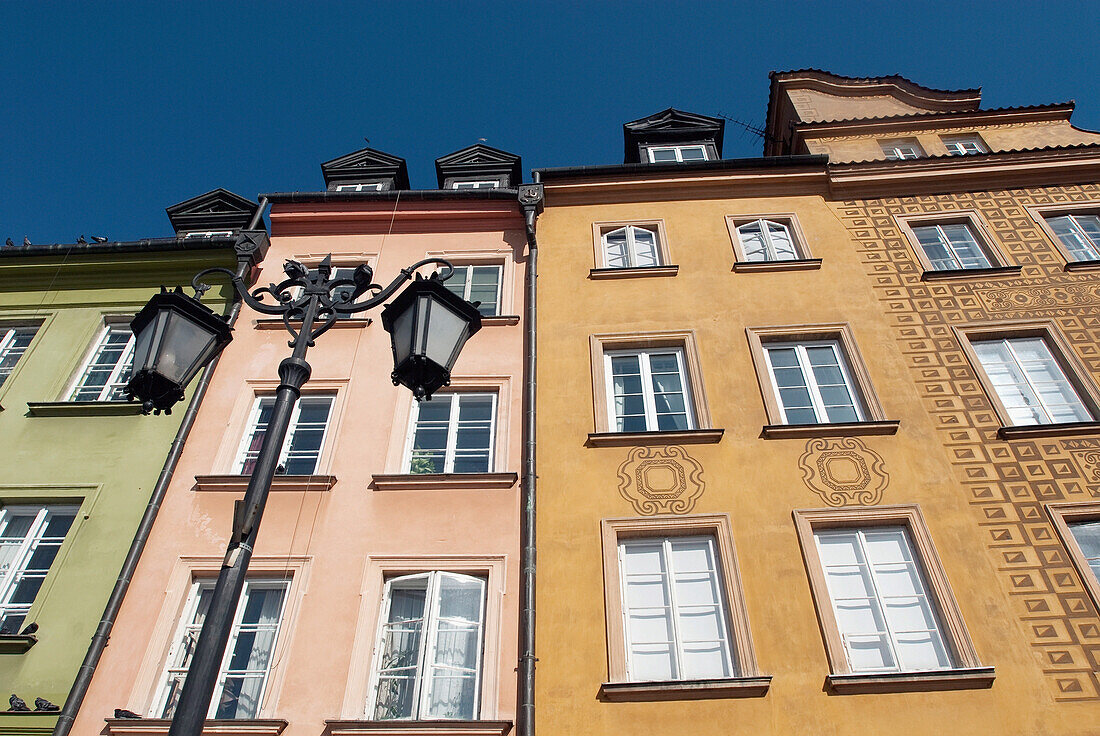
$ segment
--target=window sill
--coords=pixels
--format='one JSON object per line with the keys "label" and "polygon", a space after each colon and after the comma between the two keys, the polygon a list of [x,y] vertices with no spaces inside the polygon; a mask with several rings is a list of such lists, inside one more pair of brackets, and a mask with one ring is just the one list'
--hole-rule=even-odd
{"label": "window sill", "polygon": [[1100,433],[1100,421],[1079,422],[1050,424],[1022,425],[1002,426],[998,431],[998,437],[1007,440],[1012,439],[1058,437]]}
{"label": "window sill", "polygon": [[29,416],[47,417],[58,416],[110,416],[139,415],[143,411],[141,402],[119,401],[62,401],[58,402],[27,402]]}
{"label": "window sill", "polygon": [[611,682],[603,683],[600,688],[600,699],[614,702],[726,698],[763,697],[769,689],[771,676],[724,678],[716,679],[639,682]]}
{"label": "window sill", "polygon": [[1067,262],[1063,269],[1068,272],[1100,270],[1100,260],[1085,260],[1083,261],[1079,261]]}
{"label": "window sill", "polygon": [[924,271],[921,277],[921,281],[930,281],[972,278],[983,278],[991,276],[1010,275],[1020,275],[1022,266],[1002,266],[1002,267],[959,269],[932,270]]}
{"label": "window sill", "polygon": [[[277,736],[283,732],[289,723],[285,720],[279,719],[211,719],[205,721],[202,731],[203,736]],[[106,726],[102,732],[103,736],[163,736],[167,734],[171,723],[171,719],[142,718],[132,719],[106,718]]]}
{"label": "window sill", "polygon": [[409,490],[468,490],[511,489],[516,483],[519,476],[515,473],[452,473],[448,474],[372,474],[372,485],[375,491]]}
{"label": "window sill", "polygon": [[667,266],[656,266],[621,268],[595,268],[590,270],[589,278],[594,280],[624,278],[676,276],[678,272],[678,265],[669,265]]}
{"label": "window sill", "polygon": [[511,721],[471,720],[408,720],[404,721],[392,720],[379,721],[375,720],[327,720],[321,736],[504,736],[510,732],[513,725]]}
{"label": "window sill", "polygon": [[724,433],[724,429],[698,429],[694,430],[664,431],[630,432],[611,432],[589,433],[586,445],[592,447],[645,446],[660,445],[699,444],[712,444],[720,441]]}
{"label": "window sill", "polygon": [[972,667],[933,671],[866,674],[829,674],[826,679],[826,684],[835,694],[857,694],[972,689],[982,689],[991,687],[995,678],[994,667]]}
{"label": "window sill", "polygon": [[799,259],[780,261],[736,261],[733,267],[733,272],[767,272],[790,271],[815,270],[821,268],[822,258],[814,259]]}
{"label": "window sill", "polygon": [[491,316],[482,316],[481,320],[482,326],[516,325],[520,320],[520,315],[493,315]]}
{"label": "window sill", "polygon": [[5,654],[22,654],[29,650],[39,640],[33,635],[2,634],[0,637],[0,655]]}
{"label": "window sill", "polygon": [[[276,475],[273,479],[271,486],[271,491],[284,491],[297,492],[308,491],[323,492],[328,491],[337,483],[337,477],[330,475]],[[245,493],[251,476],[243,475],[196,475],[193,490],[201,492],[216,492]]]}
{"label": "window sill", "polygon": [[800,424],[796,425],[765,425],[762,430],[761,437],[767,439],[802,438],[811,437],[896,435],[901,421],[892,421],[872,421],[837,423]]}
{"label": "window sill", "polygon": [[[357,318],[340,318],[335,321],[330,329],[351,329],[364,328],[370,325],[374,320],[370,318],[361,319]],[[254,320],[255,329],[262,330],[276,330],[285,329],[285,324],[282,318],[263,318]],[[296,329],[300,328],[302,320],[291,320],[290,325]]]}

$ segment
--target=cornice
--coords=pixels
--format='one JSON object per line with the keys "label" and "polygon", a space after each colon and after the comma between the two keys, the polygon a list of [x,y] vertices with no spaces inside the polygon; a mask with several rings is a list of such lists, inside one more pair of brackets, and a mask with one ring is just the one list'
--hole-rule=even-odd
{"label": "cornice", "polygon": [[273,205],[269,216],[273,236],[339,234],[354,234],[361,235],[397,233],[486,231],[521,228],[525,226],[521,210],[514,191],[507,197],[401,201],[392,198],[376,199],[311,198],[302,200],[284,200]]}
{"label": "cornice", "polygon": [[868,136],[877,133],[893,133],[949,127],[975,127],[1057,121],[1069,121],[1075,105],[1071,102],[1050,105],[996,109],[976,111],[955,111],[926,113],[832,121],[796,123],[792,125],[794,141],[844,135],[856,129],[860,135]]}

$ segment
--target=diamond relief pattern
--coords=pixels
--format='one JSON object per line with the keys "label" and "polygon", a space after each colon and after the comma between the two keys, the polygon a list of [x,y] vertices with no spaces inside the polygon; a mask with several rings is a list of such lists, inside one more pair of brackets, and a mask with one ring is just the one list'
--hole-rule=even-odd
{"label": "diamond relief pattern", "polygon": [[[1088,185],[839,202],[839,213],[854,241],[880,300],[894,324],[899,344],[975,515],[975,519],[1005,581],[1055,698],[1060,701],[1100,700],[1100,615],[1083,587],[1043,509],[1044,502],[1100,500],[1100,439],[1001,441],[997,436],[999,421],[950,328],[954,324],[1018,318],[1052,318],[1096,380],[1100,375],[1100,290],[1094,276],[1063,272],[1064,260],[1025,208],[1030,206],[1100,200],[1100,185]],[[920,281],[921,270],[893,216],[972,209],[980,213],[1012,263],[1023,266],[1019,278],[929,283]]]}

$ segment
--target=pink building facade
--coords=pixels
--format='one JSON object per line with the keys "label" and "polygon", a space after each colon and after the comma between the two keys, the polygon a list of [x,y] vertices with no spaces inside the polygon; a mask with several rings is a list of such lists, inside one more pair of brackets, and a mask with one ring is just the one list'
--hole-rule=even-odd
{"label": "pink building facade", "polygon": [[[392,386],[390,342],[375,311],[338,323],[309,350],[312,377],[304,388],[275,480],[209,717],[218,733],[297,736],[447,732],[460,721],[463,734],[504,734],[516,716],[519,599],[520,479],[523,454],[525,222],[511,176],[443,167],[439,190],[409,191],[403,161],[367,149],[326,164],[327,192],[271,195],[271,245],[255,283],[281,282],[286,258],[314,267],[329,254],[336,269],[368,263],[383,284],[408,265],[428,257],[448,259],[457,269],[448,286],[471,301],[480,301],[484,324],[459,357],[450,386],[419,405],[406,389]],[[235,501],[242,497],[277,381],[276,366],[289,353],[284,325],[244,307],[216,372],[75,725],[75,734],[164,734],[231,530]],[[378,180],[345,174],[357,157]],[[141,718],[114,718],[115,709],[127,709]],[[467,169],[480,158],[477,152],[464,156]],[[495,187],[463,184],[493,180]],[[518,176],[518,156],[508,166]]]}

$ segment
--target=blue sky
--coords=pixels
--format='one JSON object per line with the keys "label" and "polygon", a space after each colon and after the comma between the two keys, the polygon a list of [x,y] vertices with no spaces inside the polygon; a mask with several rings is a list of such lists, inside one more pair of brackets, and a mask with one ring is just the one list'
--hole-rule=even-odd
{"label": "blue sky", "polygon": [[[484,138],[490,145],[522,155],[524,168],[621,162],[621,123],[671,106],[761,124],[765,113],[769,70],[816,67],[855,77],[897,73],[938,89],[983,86],[983,106],[994,107],[1077,100],[1076,125],[1100,130],[1100,47],[1096,44],[1097,11],[1090,3],[792,3],[290,2],[61,3],[0,1],[0,241],[71,242],[80,234],[126,239],[171,235],[164,207],[221,185],[251,199],[261,192],[323,189],[319,163],[369,144],[407,159],[413,188],[435,187],[433,159]],[[760,140],[727,125],[725,156],[759,156]]]}

